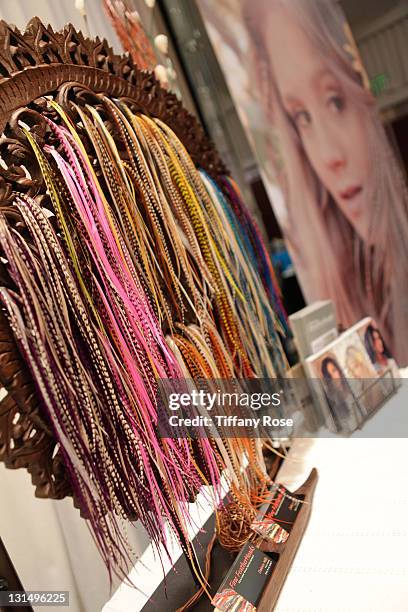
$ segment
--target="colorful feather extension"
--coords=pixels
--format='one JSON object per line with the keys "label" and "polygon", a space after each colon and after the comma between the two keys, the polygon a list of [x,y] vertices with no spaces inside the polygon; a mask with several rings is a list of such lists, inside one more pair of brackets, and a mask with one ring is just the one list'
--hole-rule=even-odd
{"label": "colorful feather extension", "polygon": [[[262,456],[262,441],[237,438],[163,439],[158,432],[159,383],[162,378],[181,385],[187,379],[205,379],[210,389],[215,380],[283,376],[286,364],[278,333],[286,330],[286,319],[275,277],[261,235],[246,209],[232,179],[224,176],[218,184],[195,166],[179,139],[162,121],[133,112],[127,103],[100,95],[97,107],[72,106],[69,114],[54,102],[50,103],[60,116],[57,122],[46,119],[54,145],[40,150],[32,133],[25,130],[45,180],[58,225],[58,234],[37,202],[21,197],[15,203],[31,236],[32,246],[0,216],[0,243],[16,290],[2,288],[0,295],[12,329],[31,372],[70,471],[72,482],[109,571],[123,576],[132,560],[130,548],[123,534],[122,521],[139,518],[159,551],[169,554],[166,524],[180,543],[194,572],[205,587],[205,583],[187,534],[191,521],[187,507],[204,485],[211,485],[219,538],[230,550],[238,550],[248,536],[249,527],[270,483]],[[222,472],[230,484],[231,506],[220,507],[220,485]],[[81,135],[70,117],[71,112],[81,124]]]}

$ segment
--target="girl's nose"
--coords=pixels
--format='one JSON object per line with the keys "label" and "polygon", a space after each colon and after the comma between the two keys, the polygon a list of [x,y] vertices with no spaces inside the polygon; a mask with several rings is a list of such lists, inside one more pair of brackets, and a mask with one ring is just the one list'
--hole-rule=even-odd
{"label": "girl's nose", "polygon": [[345,161],[344,156],[343,156],[339,154],[337,155],[332,155],[326,159],[326,164],[329,169],[334,172],[336,172],[340,169],[344,167],[345,163]]}
{"label": "girl's nose", "polygon": [[332,126],[326,122],[322,122],[318,127],[318,142],[316,143],[320,150],[321,160],[326,168],[332,172],[336,173],[346,166],[346,157],[344,147],[341,140],[341,136],[336,129],[332,129]]}

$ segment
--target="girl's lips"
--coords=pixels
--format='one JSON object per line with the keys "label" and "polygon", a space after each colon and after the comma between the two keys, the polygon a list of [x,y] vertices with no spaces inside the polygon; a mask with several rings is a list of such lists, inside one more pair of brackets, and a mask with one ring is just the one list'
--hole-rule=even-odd
{"label": "girl's lips", "polygon": [[340,192],[340,195],[341,199],[347,200],[351,200],[352,199],[362,191],[362,187],[357,185],[355,186],[351,186],[344,190]]}

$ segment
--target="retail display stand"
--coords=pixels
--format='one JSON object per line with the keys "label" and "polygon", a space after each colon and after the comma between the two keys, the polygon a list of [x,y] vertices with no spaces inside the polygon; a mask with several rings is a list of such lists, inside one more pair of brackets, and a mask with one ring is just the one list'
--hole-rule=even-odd
{"label": "retail display stand", "polygon": [[294,497],[300,496],[304,496],[304,500],[287,541],[279,544],[263,542],[260,546],[260,549],[267,552],[273,552],[279,554],[279,559],[270,579],[263,593],[261,600],[256,609],[260,612],[271,612],[275,607],[280,593],[295,557],[297,551],[308,523],[312,507],[314,493],[318,478],[317,470],[313,469],[303,485],[293,492]]}
{"label": "retail display stand", "polygon": [[[285,543],[279,544],[268,543],[260,538],[253,542],[258,549],[267,552],[272,552],[279,555],[279,559],[264,589],[261,599],[256,608],[257,611],[272,612],[275,607],[306,529],[312,509],[313,497],[318,478],[317,470],[313,469],[304,484],[291,494],[304,498],[289,536]],[[170,579],[164,579],[150,597],[143,608],[143,612],[151,612],[158,609],[176,610],[182,607],[196,591],[197,588],[191,575],[185,558],[181,557],[176,563]],[[234,560],[230,553],[216,543],[211,556],[211,572],[209,578],[209,591],[213,597],[230,570]],[[193,540],[202,567],[206,551],[215,527],[213,514],[201,528],[199,533]],[[193,612],[210,612],[215,610],[209,598],[203,594],[197,601],[188,608]],[[276,471],[272,469],[270,475],[274,481],[278,480]]]}
{"label": "retail display stand", "polygon": [[[381,408],[383,407],[390,397],[396,394],[401,383],[400,379],[396,378],[395,377],[391,368],[387,368],[380,374],[378,379],[373,380],[370,384],[360,395],[355,398],[359,406],[363,400],[376,388],[381,388],[382,392],[382,399],[370,412],[365,419],[370,418]],[[360,428],[364,425],[364,421],[360,426]],[[388,388],[386,386],[388,382]]]}
{"label": "retail display stand", "polygon": [[313,496],[317,480],[317,471],[313,469],[305,483],[293,493],[276,483],[270,490],[269,500],[262,507],[252,526],[252,534],[237,556],[218,589],[212,601],[213,605],[221,612],[256,610],[258,612],[270,612],[274,609],[304,533],[310,516]]}

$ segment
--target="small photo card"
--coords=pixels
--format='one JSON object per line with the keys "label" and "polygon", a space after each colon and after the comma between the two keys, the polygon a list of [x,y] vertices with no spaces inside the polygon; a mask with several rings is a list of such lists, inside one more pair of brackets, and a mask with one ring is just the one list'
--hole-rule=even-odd
{"label": "small photo card", "polygon": [[253,543],[247,543],[238,555],[218,591],[211,602],[218,611],[225,612],[252,612],[256,611],[256,607],[260,600],[264,589],[280,556],[275,553],[269,553],[261,551]]}
{"label": "small photo card", "polygon": [[256,518],[250,528],[266,540],[272,541],[276,543],[281,543],[286,541],[294,524],[304,498],[304,496],[295,496],[291,493],[283,486],[275,483],[271,488],[269,494],[269,498],[262,506]]}

